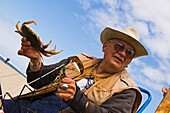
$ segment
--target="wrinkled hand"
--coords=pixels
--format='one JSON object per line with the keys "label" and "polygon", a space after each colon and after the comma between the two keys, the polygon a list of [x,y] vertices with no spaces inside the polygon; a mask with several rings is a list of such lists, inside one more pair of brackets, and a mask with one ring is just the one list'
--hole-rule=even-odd
{"label": "wrinkled hand", "polygon": [[[64,78],[63,78],[59,84],[58,88],[56,89],[58,90],[57,97],[60,98],[64,99],[66,101],[70,100],[68,99],[73,99],[76,92],[76,86],[75,81],[67,77],[66,77]],[[63,89],[62,86],[65,82],[68,86],[68,88],[67,89]]]}
{"label": "wrinkled hand", "polygon": [[31,42],[29,41],[27,41],[26,37],[23,37],[21,41],[22,41],[20,50],[18,52],[19,55],[25,56],[31,59],[39,59],[40,58],[40,54],[37,52],[35,48],[31,46]]}

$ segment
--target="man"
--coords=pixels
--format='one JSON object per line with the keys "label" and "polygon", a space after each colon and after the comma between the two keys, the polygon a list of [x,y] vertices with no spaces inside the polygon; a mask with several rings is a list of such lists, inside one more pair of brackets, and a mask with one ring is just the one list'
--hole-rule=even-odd
{"label": "man", "polygon": [[[48,85],[48,88],[45,96],[43,97],[46,98],[56,95],[57,97],[62,99],[63,102],[67,104],[65,108],[59,112],[66,113],[102,113],[127,113],[136,112],[140,104],[141,100],[141,95],[139,89],[133,81],[128,73],[125,69],[132,60],[133,59],[141,56],[148,55],[148,53],[144,46],[138,41],[138,34],[136,30],[131,27],[129,27],[121,31],[119,31],[106,27],[102,32],[100,38],[103,45],[102,50],[104,53],[103,59],[98,59],[92,56],[85,54],[80,54],[76,56],[65,59],[58,63],[51,65],[45,67],[41,61],[41,58],[38,52],[32,47],[30,42],[24,37],[22,40],[22,46],[18,53],[20,55],[30,58],[30,63],[27,70],[27,79],[29,84],[34,88],[38,89],[42,89]],[[58,76],[62,66],[64,63],[66,70],[66,76],[62,79],[57,87],[57,93],[50,93],[52,92],[56,92],[56,89],[53,89],[49,84],[56,80],[56,76]],[[61,67],[60,68],[44,77],[41,77],[57,67]],[[79,72],[73,64],[73,62],[76,62],[80,70]],[[40,80],[34,81],[38,78],[42,78]],[[37,101],[36,99],[32,104]],[[80,83],[81,81],[86,81]]]}

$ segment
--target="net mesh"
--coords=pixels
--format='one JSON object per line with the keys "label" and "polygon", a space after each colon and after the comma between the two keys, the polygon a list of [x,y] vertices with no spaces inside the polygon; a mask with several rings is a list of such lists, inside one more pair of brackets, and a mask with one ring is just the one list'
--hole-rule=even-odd
{"label": "net mesh", "polygon": [[[68,106],[64,103],[63,103],[62,99],[57,98],[57,96],[56,96],[58,84],[63,77],[65,77],[65,68],[62,64],[61,66],[56,68],[37,79],[29,83],[28,84],[28,85],[24,85],[18,96],[14,97],[13,98],[10,94],[10,92],[6,92],[3,96],[1,91],[1,99],[2,103],[1,108],[4,108],[4,112],[7,113],[53,113],[62,112],[62,109],[64,109]],[[32,90],[29,85],[34,82],[39,80],[59,68],[62,67],[59,74],[58,75],[54,81],[50,84],[43,87],[39,89],[34,89]],[[30,91],[29,93],[23,94],[24,90],[26,90],[26,89]],[[9,98],[11,99],[6,99]]]}

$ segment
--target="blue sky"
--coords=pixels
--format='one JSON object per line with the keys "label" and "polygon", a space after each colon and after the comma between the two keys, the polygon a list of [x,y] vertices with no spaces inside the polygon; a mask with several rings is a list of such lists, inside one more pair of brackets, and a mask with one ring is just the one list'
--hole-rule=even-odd
{"label": "blue sky", "polygon": [[19,0],[0,0],[0,54],[6,58],[9,57],[11,58],[11,62],[18,67],[21,71],[25,73],[25,70],[29,61],[27,58],[17,55],[17,51],[19,50],[21,41],[21,36],[20,36],[14,32],[16,30],[15,26],[18,21],[20,21],[19,27],[24,21],[34,20],[37,22],[37,26],[30,24],[30,25],[34,30],[41,38],[44,44],[45,44],[52,40],[52,42],[48,49],[52,49],[56,45],[58,51],[63,49],[63,52],[59,54],[49,58],[44,58],[44,64],[51,64],[69,56],[76,55],[80,53],[87,53],[94,56],[102,58],[103,54],[101,50],[102,45],[99,38],[102,30],[106,27],[111,27],[118,30],[122,30],[129,26],[133,27],[139,31],[139,39],[141,42],[147,49],[150,55],[146,57],[146,56],[136,59],[135,58],[127,69],[136,83],[140,86],[145,88],[151,92],[153,98],[150,104],[144,112],[149,113],[154,112],[159,104],[162,98],[162,94],[161,89],[164,86],[169,87],[170,83],[170,51],[167,49],[170,48],[170,34],[169,30],[170,22],[170,15],[168,12],[170,1],[166,0],[130,0],[125,2],[124,0],[49,0],[47,3],[47,0],[31,0],[27,1]]}

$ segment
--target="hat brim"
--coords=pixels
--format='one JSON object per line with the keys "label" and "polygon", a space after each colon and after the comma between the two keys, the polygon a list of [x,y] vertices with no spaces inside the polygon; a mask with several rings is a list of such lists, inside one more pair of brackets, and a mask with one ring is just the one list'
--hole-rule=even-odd
{"label": "hat brim", "polygon": [[148,55],[148,53],[146,49],[140,42],[129,35],[126,34],[120,31],[115,30],[107,27],[108,28],[105,28],[102,32],[100,36],[100,39],[103,45],[106,41],[107,41],[111,39],[115,39],[113,38],[119,39],[125,41],[135,48],[135,56],[132,58],[136,58],[142,56]]}

